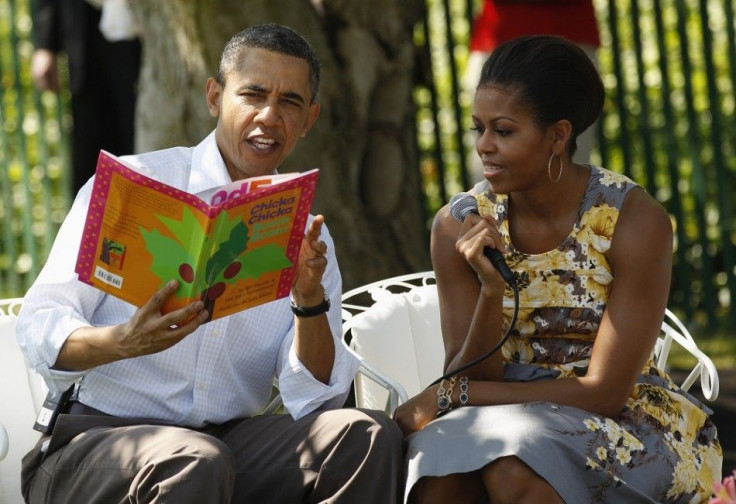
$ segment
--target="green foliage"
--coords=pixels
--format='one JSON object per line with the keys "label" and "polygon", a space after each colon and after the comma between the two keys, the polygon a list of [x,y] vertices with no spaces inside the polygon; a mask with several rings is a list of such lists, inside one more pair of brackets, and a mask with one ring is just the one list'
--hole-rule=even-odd
{"label": "green foliage", "polygon": [[[67,139],[71,122],[67,111],[68,91],[62,92],[61,99],[52,92],[40,93],[34,88],[30,73],[30,61],[33,49],[31,38],[32,23],[29,0],[0,0],[0,195],[0,296],[20,296],[36,277],[47,255],[56,232],[68,209],[70,201],[68,173],[69,169]],[[62,74],[62,84],[66,83],[66,75]]]}
{"label": "green foliage", "polygon": [[609,168],[629,175],[650,191],[671,212],[676,231],[674,278],[671,303],[683,308],[689,319],[697,311],[704,310],[712,327],[720,315],[736,320],[729,309],[736,292],[733,270],[735,266],[733,212],[729,199],[735,188],[736,158],[732,139],[736,137],[736,124],[732,121],[734,80],[734,42],[727,32],[733,29],[734,18],[726,12],[726,2],[682,0],[674,2],[597,0],[603,43],[599,53],[600,67],[608,93],[602,124],[603,135],[599,157]]}
{"label": "green foliage", "polygon": [[[702,331],[700,336],[697,334],[692,334],[700,350],[710,357],[717,369],[732,369],[736,368],[736,338],[732,330],[723,329],[713,333]],[[672,368],[679,369],[692,369],[696,363],[695,358],[678,345],[673,345],[668,361]]]}

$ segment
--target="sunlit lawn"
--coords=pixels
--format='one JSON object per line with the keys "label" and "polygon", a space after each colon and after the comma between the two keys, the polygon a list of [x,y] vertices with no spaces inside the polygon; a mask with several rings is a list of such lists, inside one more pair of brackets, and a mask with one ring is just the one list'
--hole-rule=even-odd
{"label": "sunlit lawn", "polygon": [[[718,370],[736,368],[736,331],[728,329],[719,329],[711,336],[704,336],[693,332],[693,336],[700,350],[706,354],[714,363]],[[673,368],[680,369],[692,369],[695,364],[695,359],[679,345],[673,344],[670,356],[668,362]]]}

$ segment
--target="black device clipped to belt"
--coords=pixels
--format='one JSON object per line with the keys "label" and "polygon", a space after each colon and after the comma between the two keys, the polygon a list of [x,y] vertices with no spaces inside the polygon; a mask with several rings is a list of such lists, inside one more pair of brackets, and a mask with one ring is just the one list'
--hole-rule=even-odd
{"label": "black device clipped to belt", "polygon": [[40,410],[36,420],[34,424],[33,429],[44,434],[50,434],[53,430],[58,415],[64,411],[74,391],[74,384],[59,394],[53,394],[49,391]]}
{"label": "black device clipped to belt", "polygon": [[[508,339],[516,323],[519,309],[519,300],[518,287],[516,279],[506,263],[501,253],[498,250],[487,247],[484,250],[484,254],[499,272],[512,290],[514,294],[514,309],[512,317],[506,332],[500,341],[487,352],[479,357],[467,363],[456,369],[446,373],[430,384],[431,386],[458,374],[479,363],[491,356],[503,346]],[[451,198],[450,203],[450,212],[453,217],[460,222],[464,221],[468,214],[473,213],[478,214],[478,207],[475,197],[467,193],[458,193]]]}

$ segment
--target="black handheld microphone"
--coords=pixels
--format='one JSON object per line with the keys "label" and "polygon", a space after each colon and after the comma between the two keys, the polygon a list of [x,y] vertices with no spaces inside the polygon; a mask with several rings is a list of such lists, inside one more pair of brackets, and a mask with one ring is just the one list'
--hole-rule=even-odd
{"label": "black handheld microphone", "polygon": [[[465,192],[461,192],[454,195],[450,200],[450,213],[458,222],[463,222],[469,213],[479,214],[477,204],[475,197]],[[512,286],[516,284],[516,280],[512,272],[506,263],[501,252],[496,249],[489,247],[484,247],[484,254],[501,275],[508,285]]]}
{"label": "black handheld microphone", "polygon": [[[432,385],[439,383],[444,379],[448,379],[451,375],[456,375],[481,362],[491,356],[503,346],[510,336],[516,324],[519,308],[519,299],[518,286],[515,278],[512,272],[506,263],[501,253],[497,250],[489,247],[484,247],[484,254],[498,271],[514,293],[514,308],[513,313],[505,334],[489,351],[456,369],[448,371],[442,376],[433,382]],[[451,198],[450,203],[450,214],[457,220],[461,222],[466,218],[469,213],[479,214],[475,197],[467,193],[458,193]]]}

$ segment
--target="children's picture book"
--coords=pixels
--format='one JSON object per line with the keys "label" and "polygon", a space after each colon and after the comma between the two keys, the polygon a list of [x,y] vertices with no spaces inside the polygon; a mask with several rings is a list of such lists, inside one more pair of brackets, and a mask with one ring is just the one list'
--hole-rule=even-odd
{"label": "children's picture book", "polygon": [[173,278],[179,281],[179,288],[165,303],[162,312],[167,313],[201,298],[212,320],[289,295],[319,172],[317,168],[306,172],[249,178],[198,194],[191,194],[143,175],[110,153],[101,150],[75,270],[81,281],[139,307],[146,303],[157,290]]}

